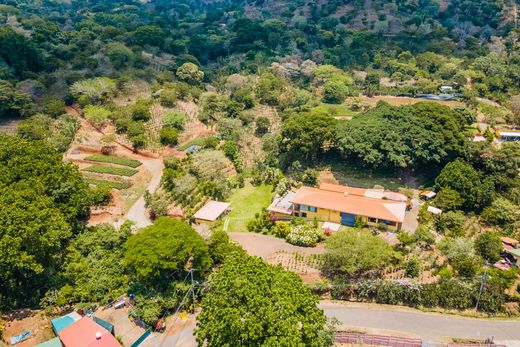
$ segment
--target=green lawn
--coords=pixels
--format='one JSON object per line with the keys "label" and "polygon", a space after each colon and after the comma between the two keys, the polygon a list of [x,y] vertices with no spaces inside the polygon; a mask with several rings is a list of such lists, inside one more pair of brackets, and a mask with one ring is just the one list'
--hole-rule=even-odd
{"label": "green lawn", "polygon": [[311,108],[311,112],[317,114],[327,114],[332,116],[345,117],[343,116],[352,117],[358,114],[358,113],[351,110],[347,105],[343,104],[326,104],[322,103],[312,109]]}
{"label": "green lawn", "polygon": [[329,163],[328,168],[330,168],[334,176],[341,184],[345,184],[350,186],[366,188],[372,188],[376,185],[380,185],[390,190],[396,191],[401,187],[407,186],[406,182],[397,174],[385,171],[381,172],[370,172],[367,170],[353,166],[348,165],[345,161],[338,161],[333,163]]}
{"label": "green lawn", "polygon": [[262,208],[268,207],[272,200],[273,193],[271,192],[272,188],[270,185],[253,186],[248,183],[245,187],[236,190],[231,197],[229,201],[231,204],[232,211],[230,213],[225,219],[229,219],[227,231],[232,232],[246,232],[247,221],[254,218],[256,212],[261,212]]}

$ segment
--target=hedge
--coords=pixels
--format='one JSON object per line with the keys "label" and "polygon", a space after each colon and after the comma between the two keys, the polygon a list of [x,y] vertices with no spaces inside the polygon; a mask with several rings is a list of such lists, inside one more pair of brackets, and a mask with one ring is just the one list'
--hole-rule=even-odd
{"label": "hedge", "polygon": [[86,156],[85,160],[97,162],[111,163],[124,166],[135,168],[136,168],[143,164],[140,161],[132,159],[120,157],[104,155],[92,155],[87,157]]}
{"label": "hedge", "polygon": [[92,165],[88,167],[83,169],[83,171],[84,171],[103,174],[108,174],[122,176],[128,176],[126,177],[132,176],[139,172],[140,171],[130,168],[123,168],[110,166],[98,165]]}
{"label": "hedge", "polygon": [[[475,308],[479,287],[479,282],[463,282],[455,279],[443,280],[434,283],[422,284],[413,284],[404,282],[388,281],[378,279],[374,280],[351,281],[341,278],[336,278],[333,282],[331,290],[332,298],[339,300],[354,300],[396,305],[405,305],[413,307],[440,307],[446,309],[453,309],[462,310]],[[502,289],[488,283],[484,288],[479,304],[479,310],[490,313],[497,313],[503,311],[506,298]]]}
{"label": "hedge", "polygon": [[114,189],[120,190],[127,189],[131,187],[131,185],[129,182],[119,181],[102,180],[90,178],[89,178],[84,179],[90,184],[94,185],[98,185],[105,184],[109,186]]}

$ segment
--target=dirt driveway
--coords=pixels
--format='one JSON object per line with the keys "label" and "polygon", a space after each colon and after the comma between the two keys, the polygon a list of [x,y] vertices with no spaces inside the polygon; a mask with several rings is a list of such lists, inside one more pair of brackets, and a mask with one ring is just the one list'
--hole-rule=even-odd
{"label": "dirt driveway", "polygon": [[241,245],[246,250],[249,255],[258,256],[265,259],[274,254],[281,251],[290,252],[296,252],[308,255],[324,253],[324,248],[320,245],[314,248],[294,246],[282,239],[267,235],[252,233],[229,232],[229,235],[231,239]]}

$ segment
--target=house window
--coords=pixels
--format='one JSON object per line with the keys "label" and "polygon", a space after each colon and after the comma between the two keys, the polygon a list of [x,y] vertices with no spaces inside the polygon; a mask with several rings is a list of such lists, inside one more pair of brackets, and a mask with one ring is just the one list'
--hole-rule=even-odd
{"label": "house window", "polygon": [[389,226],[396,226],[397,224],[396,222],[392,221],[384,220],[380,220],[380,222],[385,224]]}
{"label": "house window", "polygon": [[371,223],[377,223],[377,218],[369,217],[368,218],[368,222]]}
{"label": "house window", "polygon": [[300,212],[300,216],[304,218],[308,217],[307,216],[307,213],[302,212],[301,214]]}
{"label": "house window", "polygon": [[300,208],[301,211],[307,211],[316,213],[317,212],[317,208],[312,206],[305,205],[301,205]]}

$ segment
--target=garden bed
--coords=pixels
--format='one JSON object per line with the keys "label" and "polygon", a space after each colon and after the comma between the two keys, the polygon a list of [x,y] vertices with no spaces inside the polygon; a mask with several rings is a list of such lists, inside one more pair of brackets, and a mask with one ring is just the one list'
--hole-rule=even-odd
{"label": "garden bed", "polygon": [[107,174],[121,176],[125,176],[129,177],[134,175],[140,171],[130,168],[123,168],[110,166],[98,165],[92,165],[88,167],[83,169],[82,171],[97,173],[102,174]]}
{"label": "garden bed", "polygon": [[109,163],[136,168],[142,165],[140,161],[132,159],[120,157],[104,155],[90,155],[85,158],[85,160],[97,162]]}
{"label": "garden bed", "polygon": [[114,189],[120,190],[127,189],[131,187],[131,185],[129,182],[119,181],[102,180],[98,179],[89,178],[85,178],[85,179],[89,184],[96,185],[106,184],[107,185]]}

